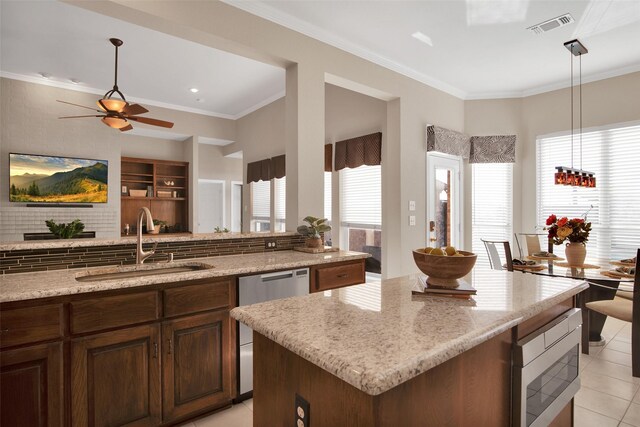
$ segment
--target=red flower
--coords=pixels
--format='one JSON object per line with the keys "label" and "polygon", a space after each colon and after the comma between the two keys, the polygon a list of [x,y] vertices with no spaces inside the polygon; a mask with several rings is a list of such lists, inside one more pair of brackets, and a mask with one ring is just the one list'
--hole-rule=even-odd
{"label": "red flower", "polygon": [[558,227],[562,227],[566,225],[568,221],[568,218],[566,217],[562,217],[561,219],[557,221],[557,223]]}
{"label": "red flower", "polygon": [[555,214],[553,214],[549,216],[546,221],[546,225],[549,226],[556,222],[557,218]]}
{"label": "red flower", "polygon": [[572,220],[576,223],[584,223],[584,219],[580,218],[575,218]]}

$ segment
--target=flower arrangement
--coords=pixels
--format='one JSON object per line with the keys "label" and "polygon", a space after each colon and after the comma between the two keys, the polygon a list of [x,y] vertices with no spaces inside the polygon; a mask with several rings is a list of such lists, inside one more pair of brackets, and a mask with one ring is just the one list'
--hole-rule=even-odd
{"label": "flower arrangement", "polygon": [[546,222],[548,233],[548,237],[556,245],[560,245],[567,240],[572,243],[586,243],[588,240],[589,234],[591,230],[591,222],[585,222],[585,220],[581,218],[577,218],[569,219],[565,217],[558,219],[556,215],[552,214],[547,218]]}

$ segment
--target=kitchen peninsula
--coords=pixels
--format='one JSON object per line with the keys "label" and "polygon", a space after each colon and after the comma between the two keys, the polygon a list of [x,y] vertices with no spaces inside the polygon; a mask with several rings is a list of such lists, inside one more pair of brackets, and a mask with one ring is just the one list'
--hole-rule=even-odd
{"label": "kitchen peninsula", "polygon": [[[511,417],[512,344],[551,323],[575,307],[575,296],[587,287],[586,283],[563,279],[476,268],[467,278],[479,292],[469,300],[411,294],[418,276],[409,276],[303,296],[233,309],[230,315],[254,329],[254,426],[290,425],[299,397],[307,401],[307,422],[316,427],[341,425],[358,426],[498,426],[517,425]],[[573,417],[573,401],[563,406],[553,425],[571,425]],[[577,360],[577,340],[573,350]]]}
{"label": "kitchen peninsula", "polygon": [[[2,425],[97,425],[176,425],[206,413],[228,407],[237,395],[237,346],[236,323],[228,314],[238,303],[239,277],[302,268],[309,268],[309,292],[364,282],[364,254],[344,251],[312,254],[290,250],[301,237],[295,233],[253,233],[248,235],[233,234],[156,237],[160,261],[136,265],[134,239],[58,241],[9,243],[0,245],[3,274],[0,278],[0,345]],[[166,264],[166,252],[175,253],[179,260]],[[276,242],[277,250],[266,250],[266,242]]]}

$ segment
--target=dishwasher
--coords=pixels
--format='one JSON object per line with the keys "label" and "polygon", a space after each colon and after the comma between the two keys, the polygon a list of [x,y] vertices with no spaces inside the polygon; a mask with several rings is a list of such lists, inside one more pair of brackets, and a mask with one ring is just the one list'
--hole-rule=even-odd
{"label": "dishwasher", "polygon": [[[309,268],[304,268],[251,276],[240,277],[238,294],[239,306],[243,306],[263,302],[295,296],[305,295],[309,294]],[[240,398],[248,397],[247,393],[251,392],[253,388],[253,330],[239,321],[239,392]]]}

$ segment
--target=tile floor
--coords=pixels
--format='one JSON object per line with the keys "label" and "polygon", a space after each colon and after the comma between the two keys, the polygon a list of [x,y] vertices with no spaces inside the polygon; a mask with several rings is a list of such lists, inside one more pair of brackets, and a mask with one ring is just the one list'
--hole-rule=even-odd
{"label": "tile floor", "polygon": [[[607,340],[607,345],[603,347],[591,347],[590,355],[581,355],[580,365],[582,386],[575,399],[575,427],[624,427],[635,426],[640,427],[640,378],[633,378],[631,372],[631,323],[609,318],[603,330],[603,335]],[[253,401],[248,400],[231,408],[184,425],[181,427],[252,427]]]}

